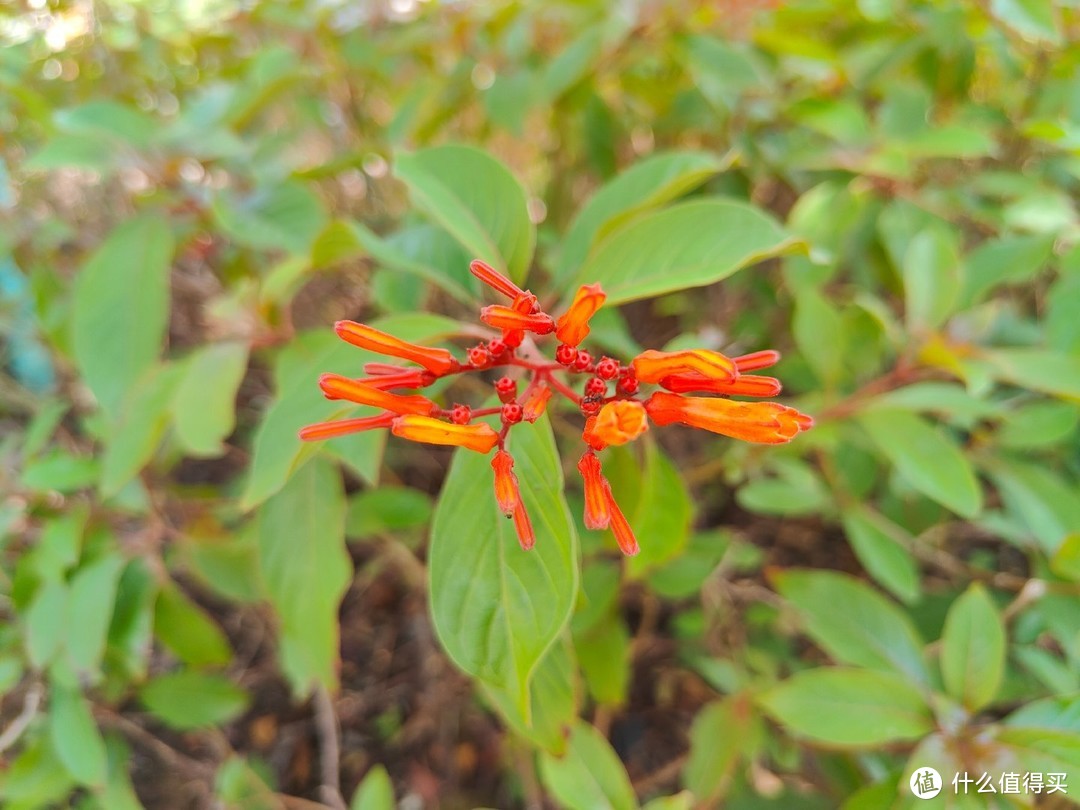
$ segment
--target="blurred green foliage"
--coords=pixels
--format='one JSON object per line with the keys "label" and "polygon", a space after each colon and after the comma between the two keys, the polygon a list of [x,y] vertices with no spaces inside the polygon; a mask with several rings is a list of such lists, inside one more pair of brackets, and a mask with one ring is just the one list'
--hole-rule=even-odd
{"label": "blurred green foliage", "polygon": [[[0,8],[0,484],[0,652],[2,803],[8,808],[165,806],[152,783],[171,769],[193,786],[188,806],[283,807],[288,785],[332,805],[366,773],[351,806],[384,809],[413,786],[407,763],[343,757],[338,786],[296,779],[246,742],[263,663],[316,707],[342,685],[342,599],[395,566],[420,589],[430,573],[433,621],[443,648],[475,681],[477,699],[507,728],[495,788],[476,798],[443,771],[442,805],[609,807],[907,808],[914,767],[972,774],[1080,773],[1080,229],[1075,203],[1080,186],[1080,18],[1069,0],[645,3],[227,2],[48,2]],[[555,413],[531,435],[529,498],[543,502],[547,535],[529,557],[471,500],[487,462],[456,458],[439,505],[446,455],[422,455],[370,433],[302,447],[296,428],[346,411],[322,399],[314,382],[319,371],[357,369],[369,358],[325,328],[337,317],[357,317],[410,340],[449,340],[473,319],[481,292],[466,267],[475,256],[493,262],[554,303],[582,282],[601,281],[621,309],[598,316],[593,337],[609,352],[703,345],[731,353],[778,347],[787,396],[819,423],[790,446],[764,448],[656,431],[639,447],[609,451],[605,469],[642,542],[642,556],[620,563],[608,537],[574,530],[581,500],[570,475],[565,497],[556,442],[581,430],[575,415]],[[645,705],[679,717],[679,739],[650,771],[618,754],[607,724]],[[939,807],[1031,806],[1035,795],[952,795],[948,785]],[[491,584],[510,569],[531,598]],[[503,625],[495,646],[477,630],[494,615]],[[133,747],[151,757],[151,775],[133,770]],[[402,735],[393,713],[379,716],[386,736]],[[650,675],[656,643],[673,651]],[[464,613],[471,583],[487,597]]]}

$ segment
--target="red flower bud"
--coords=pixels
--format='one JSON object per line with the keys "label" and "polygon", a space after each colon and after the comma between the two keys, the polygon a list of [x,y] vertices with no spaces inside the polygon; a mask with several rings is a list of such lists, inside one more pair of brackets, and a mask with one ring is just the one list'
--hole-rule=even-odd
{"label": "red flower bud", "polygon": [[351,344],[372,351],[412,361],[422,366],[432,373],[441,376],[459,369],[459,364],[450,352],[444,349],[424,347],[406,342],[368,326],[344,319],[335,323],[335,329],[340,338]]}
{"label": "red flower bud", "polygon": [[504,424],[511,425],[516,424],[522,421],[523,413],[523,407],[515,402],[508,402],[502,406],[501,413],[501,419]]}
{"label": "red flower bud", "polygon": [[463,425],[468,424],[471,420],[472,416],[471,407],[461,404],[456,404],[451,411],[451,421],[458,425]]}
{"label": "red flower bud", "polygon": [[619,378],[617,386],[619,391],[627,395],[632,395],[638,392],[639,388],[639,383],[632,370],[626,370]]}
{"label": "red flower bud", "polygon": [[591,377],[586,383],[584,390],[585,394],[590,397],[607,395],[607,383],[599,377]]}
{"label": "red flower bud", "polygon": [[482,343],[468,349],[468,355],[470,364],[477,368],[483,368],[490,364],[491,358],[486,345]]}
{"label": "red flower bud", "polygon": [[560,344],[557,348],[555,354],[555,358],[558,363],[565,366],[571,366],[575,361],[578,355],[578,350],[574,347],[564,344]]}
{"label": "red flower bud", "polygon": [[618,376],[620,370],[618,362],[609,357],[604,357],[596,364],[596,375],[605,380],[612,380]]}
{"label": "red flower bud", "polygon": [[494,456],[491,463],[494,473],[494,479],[496,500],[499,508],[507,517],[511,517],[517,509],[521,502],[518,481],[516,476],[512,471],[514,464],[512,456],[504,450],[499,449]]}
{"label": "red flower bud", "polygon": [[495,382],[494,386],[500,401],[506,403],[513,401],[517,395],[518,384],[514,379],[505,376],[500,378]]}
{"label": "red flower bud", "polygon": [[523,405],[523,419],[530,423],[534,423],[544,412],[553,393],[551,388],[542,384],[533,388]]}
{"label": "red flower bud", "polygon": [[492,357],[498,358],[506,352],[508,347],[503,340],[496,338],[488,341],[487,348]]}
{"label": "red flower bud", "polygon": [[572,366],[574,370],[582,372],[588,370],[592,363],[592,357],[588,351],[579,350]]}
{"label": "red flower bud", "polygon": [[[506,330],[521,330],[530,331],[541,335],[551,333],[554,329],[554,321],[549,315],[542,313],[534,313],[528,314],[522,313],[513,308],[500,305],[491,305],[482,308],[480,316],[482,321],[488,325]],[[505,334],[503,340],[507,340]]]}
{"label": "red flower bud", "polygon": [[509,298],[513,299],[523,294],[522,290],[507,277],[484,262],[479,260],[473,260],[470,265],[470,272],[481,281]]}

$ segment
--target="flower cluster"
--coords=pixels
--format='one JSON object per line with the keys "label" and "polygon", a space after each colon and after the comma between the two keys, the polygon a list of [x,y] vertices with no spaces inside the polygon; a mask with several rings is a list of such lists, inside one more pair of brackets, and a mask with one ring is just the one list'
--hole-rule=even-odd
{"label": "flower cluster", "polygon": [[[532,548],[535,537],[506,445],[508,433],[517,423],[537,421],[555,392],[570,400],[585,417],[583,440],[588,447],[577,465],[584,483],[585,504],[584,523],[590,529],[610,528],[624,554],[637,554],[638,543],[605,478],[596,452],[632,441],[654,425],[682,424],[750,442],[782,444],[813,425],[812,418],[776,402],[733,401],[730,396],[772,397],[782,389],[776,378],[749,373],[774,365],[780,358],[776,351],[761,351],[733,358],[705,349],[668,352],[647,350],[626,365],[608,356],[596,357],[580,347],[589,333],[589,320],[605,302],[605,294],[598,284],[581,286],[567,310],[557,319],[543,311],[536,296],[481,261],[473,261],[470,272],[510,301],[481,308],[480,319],[497,332],[467,350],[467,359],[459,360],[447,349],[414,345],[362,324],[342,320],[335,325],[338,336],[356,346],[415,364],[411,366],[367,363],[362,380],[326,373],[318,382],[326,397],[380,408],[379,415],[309,425],[299,432],[303,440],[319,440],[374,428],[389,428],[394,435],[417,442],[458,446],[485,454],[497,448],[492,460],[497,507],[513,520],[522,549]],[[500,406],[474,410],[461,403],[447,409],[421,395],[395,392],[423,388],[446,376],[495,369],[507,372],[492,382]],[[553,360],[539,355],[534,338],[551,334],[558,343]],[[580,394],[562,375],[584,379]],[[500,430],[475,419],[499,417]],[[660,386],[645,399],[641,393],[642,384]],[[523,390],[519,391],[519,378],[528,376]]]}

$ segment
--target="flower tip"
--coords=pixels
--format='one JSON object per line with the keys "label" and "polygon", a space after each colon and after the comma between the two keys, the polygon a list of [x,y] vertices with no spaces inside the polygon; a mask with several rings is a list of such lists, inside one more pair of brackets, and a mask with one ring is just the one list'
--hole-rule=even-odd
{"label": "flower tip", "polygon": [[520,499],[512,515],[520,547],[525,551],[531,550],[535,544],[535,536],[531,521],[523,503]]}

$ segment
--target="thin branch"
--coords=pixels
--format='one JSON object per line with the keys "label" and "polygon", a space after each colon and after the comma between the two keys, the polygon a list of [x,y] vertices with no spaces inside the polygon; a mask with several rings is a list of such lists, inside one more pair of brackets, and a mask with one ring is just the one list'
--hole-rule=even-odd
{"label": "thin branch", "polygon": [[41,685],[35,683],[26,694],[21,712],[12,721],[0,736],[0,754],[16,743],[20,737],[36,716],[43,696],[43,689]]}
{"label": "thin branch", "polygon": [[314,695],[315,723],[319,742],[320,776],[322,783],[319,787],[319,794],[323,802],[336,810],[346,810],[346,804],[340,790],[340,746],[338,725],[331,698],[325,686],[319,685],[316,689]]}

